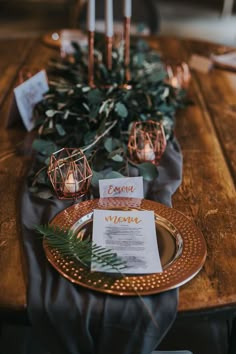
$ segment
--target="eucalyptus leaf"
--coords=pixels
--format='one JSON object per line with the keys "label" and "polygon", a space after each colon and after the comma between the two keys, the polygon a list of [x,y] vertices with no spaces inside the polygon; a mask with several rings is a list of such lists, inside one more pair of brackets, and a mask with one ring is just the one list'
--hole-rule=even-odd
{"label": "eucalyptus leaf", "polygon": [[116,154],[110,158],[112,159],[112,160],[116,162],[122,162],[123,161],[123,157],[121,155],[117,154]]}
{"label": "eucalyptus leaf", "polygon": [[101,103],[102,103],[103,99],[103,95],[101,91],[102,90],[100,90],[96,88],[96,89],[91,90],[89,91],[87,96],[88,104],[92,106],[93,105],[97,105]]}
{"label": "eucalyptus leaf", "polygon": [[47,117],[52,118],[57,112],[57,111],[50,109],[48,111],[47,109],[45,113]]}
{"label": "eucalyptus leaf", "polygon": [[87,92],[91,90],[91,87],[89,86],[86,86],[82,87],[82,92],[86,93]]}
{"label": "eucalyptus leaf", "polygon": [[122,144],[120,140],[116,138],[108,137],[106,138],[105,138],[104,142],[104,146],[106,150],[110,153],[115,149],[119,147],[121,147]]}
{"label": "eucalyptus leaf", "polygon": [[92,166],[96,171],[100,171],[103,170],[106,164],[107,158],[107,152],[103,151],[99,151],[99,152],[96,157],[96,158],[93,163],[93,166]]}
{"label": "eucalyptus leaf", "polygon": [[143,180],[152,181],[157,178],[158,174],[158,172],[156,166],[150,162],[145,162],[136,166],[138,168],[140,175],[145,179]]}
{"label": "eucalyptus leaf", "polygon": [[115,112],[122,118],[126,118],[128,115],[128,111],[126,107],[123,103],[119,102],[117,102],[115,106]]}
{"label": "eucalyptus leaf", "polygon": [[88,131],[84,136],[84,141],[85,145],[89,145],[94,139],[96,135],[96,132],[92,131]]}
{"label": "eucalyptus leaf", "polygon": [[38,152],[43,155],[49,156],[50,155],[56,151],[58,150],[58,148],[56,144],[51,141],[47,141],[42,139],[35,139],[33,142],[32,146],[33,150],[37,151]]}
{"label": "eucalyptus leaf", "polygon": [[115,171],[111,171],[109,172],[105,175],[106,180],[107,179],[118,178],[122,178],[125,176],[123,175],[119,172]]}
{"label": "eucalyptus leaf", "polygon": [[57,131],[60,136],[65,136],[66,134],[66,132],[63,127],[62,124],[56,124],[55,126]]}
{"label": "eucalyptus leaf", "polygon": [[94,170],[93,171],[92,170],[93,174],[91,182],[91,185],[96,188],[98,188],[99,182],[100,179],[104,179],[105,177],[103,172],[98,172]]}
{"label": "eucalyptus leaf", "polygon": [[158,108],[160,112],[165,113],[169,113],[173,112],[174,109],[175,108],[170,105],[166,103],[162,103]]}
{"label": "eucalyptus leaf", "polygon": [[109,152],[112,152],[113,148],[113,144],[112,139],[113,141],[112,137],[109,137],[105,139],[104,144],[105,149]]}
{"label": "eucalyptus leaf", "polygon": [[166,72],[163,70],[154,70],[156,71],[152,72],[152,76],[151,74],[148,80],[149,82],[153,83],[163,81],[166,77]]}
{"label": "eucalyptus leaf", "polygon": [[82,104],[86,111],[89,112],[90,110],[89,106],[84,102]]}

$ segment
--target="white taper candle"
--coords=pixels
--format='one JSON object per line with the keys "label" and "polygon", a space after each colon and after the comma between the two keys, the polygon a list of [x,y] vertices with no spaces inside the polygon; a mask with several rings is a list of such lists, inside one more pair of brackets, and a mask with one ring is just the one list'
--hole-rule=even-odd
{"label": "white taper candle", "polygon": [[132,0],[124,0],[124,17],[129,18],[131,17],[131,15],[132,9],[131,11],[132,5]]}
{"label": "white taper candle", "polygon": [[105,20],[106,30],[105,28],[106,36],[109,37],[113,37],[113,0],[106,0],[105,16]]}
{"label": "white taper candle", "polygon": [[90,0],[88,1],[87,16],[87,27],[88,31],[93,32],[95,31],[95,0]]}

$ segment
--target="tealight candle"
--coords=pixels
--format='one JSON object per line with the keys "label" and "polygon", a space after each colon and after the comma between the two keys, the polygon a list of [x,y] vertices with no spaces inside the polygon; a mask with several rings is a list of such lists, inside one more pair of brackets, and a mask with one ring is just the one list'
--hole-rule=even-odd
{"label": "tealight candle", "polygon": [[74,172],[69,172],[69,173],[63,185],[63,193],[66,194],[71,194],[76,193],[78,192],[80,188],[80,184],[78,180],[74,177]]}
{"label": "tealight candle", "polygon": [[152,147],[151,147],[149,142],[147,142],[144,144],[144,148],[143,148],[139,151],[137,151],[137,156],[140,161],[154,161],[155,159],[155,153]]}

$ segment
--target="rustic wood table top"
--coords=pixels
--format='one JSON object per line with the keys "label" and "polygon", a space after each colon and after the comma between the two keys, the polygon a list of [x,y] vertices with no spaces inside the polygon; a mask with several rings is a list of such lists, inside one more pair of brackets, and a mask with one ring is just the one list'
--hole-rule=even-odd
{"label": "rustic wood table top", "polygon": [[[208,254],[204,267],[196,277],[180,288],[179,312],[203,311],[228,308],[236,308],[236,197],[235,191],[236,171],[236,73],[213,68],[208,74],[193,71],[188,94],[193,103],[177,113],[176,135],[181,145],[184,159],[183,176],[183,182],[173,198],[173,206],[195,222],[202,232],[206,240]],[[0,156],[0,261],[1,276],[0,312],[12,312],[23,311],[26,307],[26,292],[27,268],[22,247],[19,200],[21,188],[30,162],[30,157],[19,152],[18,143],[24,139],[26,132],[21,125],[17,125],[10,129],[4,128],[13,96],[13,88],[17,85],[20,71],[24,66],[31,68],[46,68],[49,59],[59,54],[59,49],[46,46],[40,39],[29,39],[0,39],[0,117],[1,121],[0,138],[1,145]],[[200,54],[208,57],[212,53],[219,53],[226,49],[215,44],[192,40],[181,40],[172,38],[156,37],[151,39],[153,45],[164,57],[187,62],[192,54]]]}

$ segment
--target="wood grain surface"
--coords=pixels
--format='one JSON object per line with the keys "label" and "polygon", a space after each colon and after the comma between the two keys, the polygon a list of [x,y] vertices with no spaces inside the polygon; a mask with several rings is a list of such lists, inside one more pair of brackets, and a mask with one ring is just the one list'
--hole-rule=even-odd
{"label": "wood grain surface", "polygon": [[[192,280],[180,289],[179,312],[232,308],[236,309],[236,196],[235,192],[236,170],[236,73],[213,68],[207,75],[193,70],[188,94],[192,104],[177,113],[176,134],[181,146],[184,160],[183,177],[183,182],[173,199],[173,206],[195,222],[202,232],[206,240],[208,253],[206,262],[201,272]],[[0,140],[1,144],[0,157],[0,260],[1,277],[0,311],[20,311],[26,307],[26,293],[27,267],[22,249],[19,202],[19,193],[28,167],[30,163],[25,142],[26,132],[20,122],[11,129],[4,129],[12,99],[12,90],[18,82],[19,72],[24,66],[46,68],[49,58],[59,55],[58,49],[49,48],[42,43],[40,39],[35,40],[29,39],[0,40],[0,101],[1,119]],[[162,55],[164,59],[172,59],[178,61],[188,61],[192,54],[208,55],[221,52],[225,49],[212,43],[161,37],[151,37],[151,43]]]}

